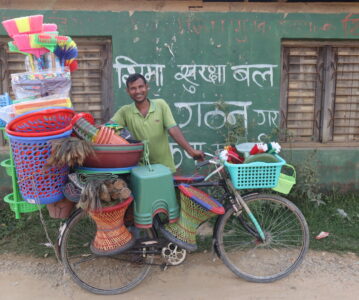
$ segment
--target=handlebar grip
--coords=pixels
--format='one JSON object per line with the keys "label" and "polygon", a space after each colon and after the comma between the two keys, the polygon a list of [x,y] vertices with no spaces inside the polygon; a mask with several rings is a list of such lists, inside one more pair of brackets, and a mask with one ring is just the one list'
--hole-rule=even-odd
{"label": "handlebar grip", "polygon": [[196,164],[196,169],[198,169],[208,164],[209,164],[209,160],[205,160],[205,161],[200,162]]}

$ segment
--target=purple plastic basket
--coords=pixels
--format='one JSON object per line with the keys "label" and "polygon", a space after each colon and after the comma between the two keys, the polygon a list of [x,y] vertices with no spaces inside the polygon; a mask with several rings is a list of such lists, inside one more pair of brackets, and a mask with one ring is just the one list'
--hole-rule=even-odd
{"label": "purple plastic basket", "polygon": [[62,192],[62,189],[67,180],[69,169],[68,165],[61,168],[52,167],[44,170],[44,167],[51,153],[51,145],[50,140],[62,138],[70,136],[73,130],[68,131],[57,135],[42,137],[19,137],[8,134],[13,155],[21,195],[25,201],[29,203],[46,204],[52,203],[61,200],[64,196]]}

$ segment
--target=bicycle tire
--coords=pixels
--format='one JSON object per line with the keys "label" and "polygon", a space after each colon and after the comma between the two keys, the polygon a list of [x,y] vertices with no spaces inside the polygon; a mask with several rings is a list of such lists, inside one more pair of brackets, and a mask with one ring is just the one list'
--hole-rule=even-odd
{"label": "bicycle tire", "polygon": [[[296,269],[302,262],[308,250],[309,244],[309,231],[307,223],[302,213],[292,202],[278,195],[262,194],[254,194],[242,197],[259,223],[266,237],[266,241],[262,242],[259,237],[256,237],[247,230],[235,213],[232,207],[228,209],[224,215],[219,218],[217,229],[215,233],[217,251],[224,264],[236,275],[250,282],[265,283],[276,281],[288,275]],[[243,220],[253,228],[255,228],[244,210],[241,213]]]}
{"label": "bicycle tire", "polygon": [[[103,295],[112,295],[124,293],[132,289],[144,280],[149,273],[154,258],[153,255],[146,255],[135,253],[131,253],[131,249],[120,254],[105,256],[98,256],[91,252],[90,246],[96,232],[96,225],[88,214],[82,210],[78,210],[71,217],[62,235],[60,251],[63,264],[73,280],[81,287],[90,292]],[[136,237],[148,237],[153,238],[153,231],[149,229],[145,230],[136,229]]]}

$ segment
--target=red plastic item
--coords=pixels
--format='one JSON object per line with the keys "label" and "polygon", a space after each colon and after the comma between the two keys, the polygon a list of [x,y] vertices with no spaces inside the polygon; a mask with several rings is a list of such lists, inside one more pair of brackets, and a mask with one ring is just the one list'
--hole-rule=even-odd
{"label": "red plastic item", "polygon": [[236,150],[235,147],[229,146],[228,146],[224,148],[226,149],[228,153],[228,157],[227,161],[231,163],[237,164],[239,163],[243,163],[244,159],[244,158],[239,155]]}
{"label": "red plastic item", "polygon": [[[123,168],[135,166],[139,163],[143,151],[143,147],[139,150],[126,150],[126,147],[132,149],[128,147],[143,145],[141,142],[136,144],[116,145],[93,145],[96,146],[101,146],[101,148],[106,148],[106,150],[94,150],[95,154],[87,157],[83,165],[84,167],[101,168]],[[124,150],[114,150],[120,147]]]}
{"label": "red plastic item", "polygon": [[77,113],[73,118],[71,122],[72,126],[73,125],[80,119],[83,118],[91,124],[94,125],[95,121],[93,116],[89,113],[81,112],[82,113]]}
{"label": "red plastic item", "polygon": [[23,137],[42,137],[56,135],[61,134],[72,129],[71,121],[75,113],[73,109],[68,108],[58,109],[52,108],[54,109],[47,109],[26,113],[17,117],[11,121],[7,124],[6,129],[7,133],[11,135]]}
{"label": "red plastic item", "polygon": [[323,232],[323,231],[319,233],[315,238],[315,239],[319,240],[325,238],[329,236],[329,232]]}
{"label": "red plastic item", "polygon": [[129,144],[130,143],[123,138],[115,134],[114,130],[108,127],[104,126],[102,126],[96,136],[94,142],[97,144],[117,145]]}

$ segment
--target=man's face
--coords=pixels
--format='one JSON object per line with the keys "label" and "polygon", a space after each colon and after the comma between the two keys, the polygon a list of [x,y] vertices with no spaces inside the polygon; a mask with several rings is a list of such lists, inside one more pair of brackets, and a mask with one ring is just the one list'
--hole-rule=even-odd
{"label": "man's face", "polygon": [[135,81],[131,83],[129,83],[127,88],[126,89],[126,90],[129,95],[136,103],[140,103],[144,102],[147,98],[148,90],[148,84],[147,84],[143,81],[144,80],[140,78]]}

